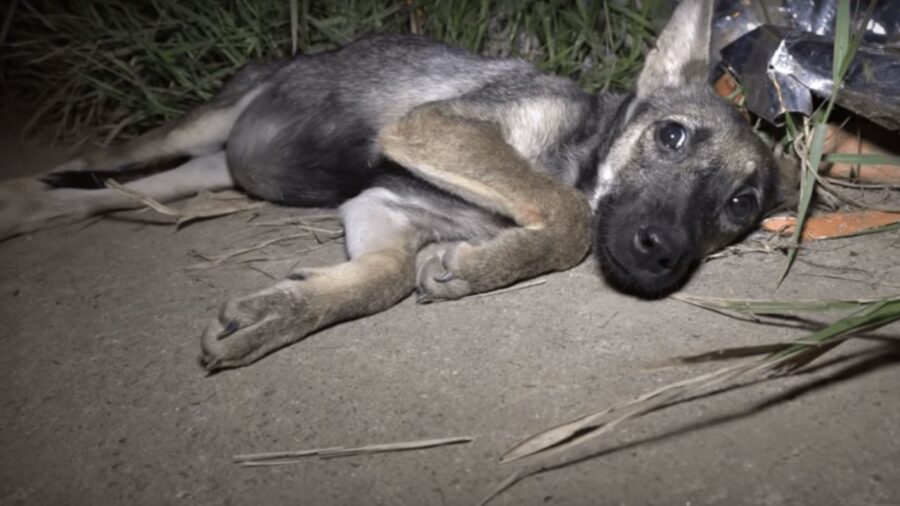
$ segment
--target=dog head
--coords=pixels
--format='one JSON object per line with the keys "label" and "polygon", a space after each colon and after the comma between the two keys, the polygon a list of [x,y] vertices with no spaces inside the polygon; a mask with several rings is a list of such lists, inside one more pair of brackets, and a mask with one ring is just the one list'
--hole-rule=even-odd
{"label": "dog head", "polygon": [[635,97],[629,107],[623,127],[600,166],[597,191],[594,196],[595,224],[594,252],[607,279],[619,289],[644,297],[660,297],[680,287],[703,257],[747,234],[779,199],[777,167],[770,150],[729,103],[715,95],[708,83],[712,0],[683,0],[651,51],[639,79]]}

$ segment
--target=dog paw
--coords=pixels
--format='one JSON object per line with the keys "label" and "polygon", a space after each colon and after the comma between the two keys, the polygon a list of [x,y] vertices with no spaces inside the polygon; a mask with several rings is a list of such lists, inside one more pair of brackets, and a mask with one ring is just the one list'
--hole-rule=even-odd
{"label": "dog paw", "polygon": [[13,236],[55,226],[77,222],[89,216],[82,199],[78,198],[83,191],[53,188],[36,178],[24,177],[0,182],[0,241]]}
{"label": "dog paw", "polygon": [[417,271],[416,280],[417,302],[423,304],[437,301],[457,299],[475,292],[472,280],[467,279],[467,270],[468,260],[476,246],[468,242],[457,242],[455,243],[442,243],[425,250],[417,259]]}
{"label": "dog paw", "polygon": [[231,300],[223,305],[217,318],[209,323],[202,338],[200,364],[211,373],[219,370],[247,365],[278,349],[298,341],[314,329],[318,319],[309,311],[308,296],[302,288],[302,281],[289,279],[257,292]]}

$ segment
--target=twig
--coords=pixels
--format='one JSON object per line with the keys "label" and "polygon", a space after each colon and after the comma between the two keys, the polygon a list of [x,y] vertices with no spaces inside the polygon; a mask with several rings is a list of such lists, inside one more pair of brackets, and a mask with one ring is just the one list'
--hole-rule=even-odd
{"label": "twig", "polygon": [[187,269],[196,269],[207,268],[214,265],[217,265],[231,258],[262,249],[268,246],[281,242],[311,237],[309,233],[305,232],[304,233],[285,236],[267,240],[252,246],[235,250],[218,255],[205,255],[192,250],[192,254],[206,261],[210,265],[199,264],[195,264],[187,267]]}
{"label": "twig", "polygon": [[615,405],[607,409],[587,415],[542,432],[523,441],[501,458],[501,463],[508,463],[538,453],[546,456],[562,453],[571,448],[603,435],[627,420],[640,416],[674,400],[688,392],[699,391],[715,384],[733,379],[755,369],[761,364],[765,364],[765,359],[753,359],[667,385],[640,396],[632,400]]}
{"label": "twig", "polygon": [[271,280],[276,280],[276,278],[272,275],[265,271],[253,265],[246,264],[248,265],[245,266],[249,269],[259,273]]}
{"label": "twig", "polygon": [[176,218],[176,226],[179,227],[189,222],[201,219],[219,217],[247,210],[258,208],[267,205],[263,202],[250,202],[243,205],[227,208],[211,209],[196,211],[185,211],[176,209],[162,204],[156,200],[127,187],[111,179],[105,181],[106,186],[142,203],[146,206],[164,215],[172,216]]}
{"label": "twig", "polygon": [[254,257],[235,260],[231,263],[240,264],[259,262],[271,262],[294,261],[296,262],[291,267],[295,267],[300,260],[298,256],[318,250],[337,242],[338,241],[329,241],[331,242],[319,244],[315,246],[294,252],[293,254],[287,256],[275,257]]}
{"label": "twig", "polygon": [[263,224],[262,223],[253,225],[261,227],[276,226],[287,226],[289,225],[293,227],[312,232],[318,232],[339,236],[343,234],[343,229],[330,229],[305,225],[297,223],[288,223],[281,225],[277,225]]}
{"label": "twig", "polygon": [[871,286],[882,286],[892,288],[900,288],[900,285],[883,281],[878,279],[859,279],[850,277],[831,274],[803,273],[799,274],[803,276],[826,278],[865,284]]}
{"label": "twig", "polygon": [[280,226],[300,224],[311,221],[315,222],[316,221],[339,220],[339,216],[335,214],[315,214],[313,215],[305,215],[298,217],[292,217],[263,222],[256,223],[255,226]]}
{"label": "twig", "polygon": [[294,451],[288,451],[257,453],[237,455],[233,456],[233,462],[246,466],[274,465],[291,464],[301,462],[300,458],[316,456],[322,459],[343,457],[366,454],[407,451],[459,444],[472,442],[473,438],[467,436],[393,443],[379,444],[350,448],[340,447],[334,447]]}
{"label": "twig", "polygon": [[830,183],[834,185],[848,188],[866,190],[900,190],[900,184],[874,183],[862,183],[841,179],[829,177],[824,178]]}
{"label": "twig", "polygon": [[[546,456],[555,455],[603,435],[627,420],[673,405],[676,401],[742,377],[746,378],[766,373],[780,374],[794,370],[856,335],[900,320],[900,295],[874,300],[865,308],[855,312],[791,344],[784,349],[759,358],[749,359],[734,365],[667,385],[633,399],[570,421],[530,437],[516,446],[501,458],[501,464],[536,454]],[[813,301],[804,305],[814,310],[833,305],[834,301]],[[535,472],[517,474],[502,483],[506,489],[524,476],[532,476]],[[771,305],[773,301],[758,301],[758,305]],[[570,458],[566,462],[571,463],[578,461]],[[494,492],[482,504],[494,497]],[[741,305],[745,305],[745,301],[737,301]]]}
{"label": "twig", "polygon": [[471,295],[464,298],[478,298],[498,295],[539,286],[545,284],[548,280],[545,278],[535,280],[496,290]]}
{"label": "twig", "polygon": [[478,504],[478,506],[485,506],[492,500],[503,492],[511,487],[519,481],[535,473],[536,472],[528,472],[524,469],[520,469],[510,475],[490,491]]}
{"label": "twig", "polygon": [[261,461],[285,459],[294,459],[312,456],[316,456],[320,453],[330,451],[342,449],[344,447],[328,447],[323,448],[293,451],[287,451],[267,452],[244,454],[235,455],[232,459],[234,463],[249,463],[255,461]]}
{"label": "twig", "polygon": [[447,438],[384,444],[379,444],[353,448],[327,450],[319,453],[319,458],[337,458],[365,454],[405,451],[432,448],[434,447],[468,443],[472,441],[473,437],[455,437],[451,438]]}
{"label": "twig", "polygon": [[709,255],[704,258],[702,262],[706,262],[731,256],[739,256],[744,254],[755,253],[772,254],[775,250],[767,245],[759,247],[742,246],[738,245],[729,247],[721,251]]}
{"label": "twig", "polygon": [[131,189],[111,179],[106,179],[105,184],[106,186],[144,204],[146,206],[162,214],[175,217],[181,217],[182,213],[168,206],[164,205],[152,198]]}
{"label": "twig", "polygon": [[818,183],[825,192],[846,203],[862,209],[869,209],[892,213],[900,213],[900,208],[888,206],[871,205],[853,198],[845,194],[839,190],[828,180],[823,175],[815,174]]}

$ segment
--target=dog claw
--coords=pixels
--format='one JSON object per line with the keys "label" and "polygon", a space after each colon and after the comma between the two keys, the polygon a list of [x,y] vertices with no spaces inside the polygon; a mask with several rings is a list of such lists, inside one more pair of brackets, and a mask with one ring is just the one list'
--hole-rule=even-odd
{"label": "dog claw", "polygon": [[206,370],[206,376],[209,377],[214,375],[221,371],[221,362],[217,359],[209,355],[204,353],[198,359],[199,365]]}
{"label": "dog claw", "polygon": [[445,300],[423,290],[416,290],[416,303],[421,305],[425,305],[443,301]]}
{"label": "dog claw", "polygon": [[443,283],[445,283],[451,281],[457,277],[450,271],[448,269],[446,272],[439,276],[433,278],[436,282]]}
{"label": "dog claw", "polygon": [[309,277],[310,273],[306,270],[296,270],[287,275],[287,279],[297,281],[304,281]]}
{"label": "dog claw", "polygon": [[220,340],[234,333],[240,329],[239,323],[235,320],[230,320],[225,326],[223,330],[217,335],[217,339]]}

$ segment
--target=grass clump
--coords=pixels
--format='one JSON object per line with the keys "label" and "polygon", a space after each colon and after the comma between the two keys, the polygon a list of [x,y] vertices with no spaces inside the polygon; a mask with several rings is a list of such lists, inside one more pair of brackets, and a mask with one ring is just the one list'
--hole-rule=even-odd
{"label": "grass clump", "polygon": [[590,1],[584,0],[529,1],[493,0],[353,0],[338,2],[315,0],[150,0],[142,3],[119,0],[15,0],[5,10],[6,21],[0,36],[0,81],[6,97],[36,110],[26,126],[26,134],[40,130],[56,141],[71,144],[87,140],[108,142],[121,135],[130,136],[172,119],[212,96],[224,80],[250,60],[290,56],[294,52],[308,53],[335,48],[367,33],[421,33],[487,55],[524,57],[546,71],[571,77],[591,91],[630,88],[657,28],[666,17],[669,6],[665,0]]}

